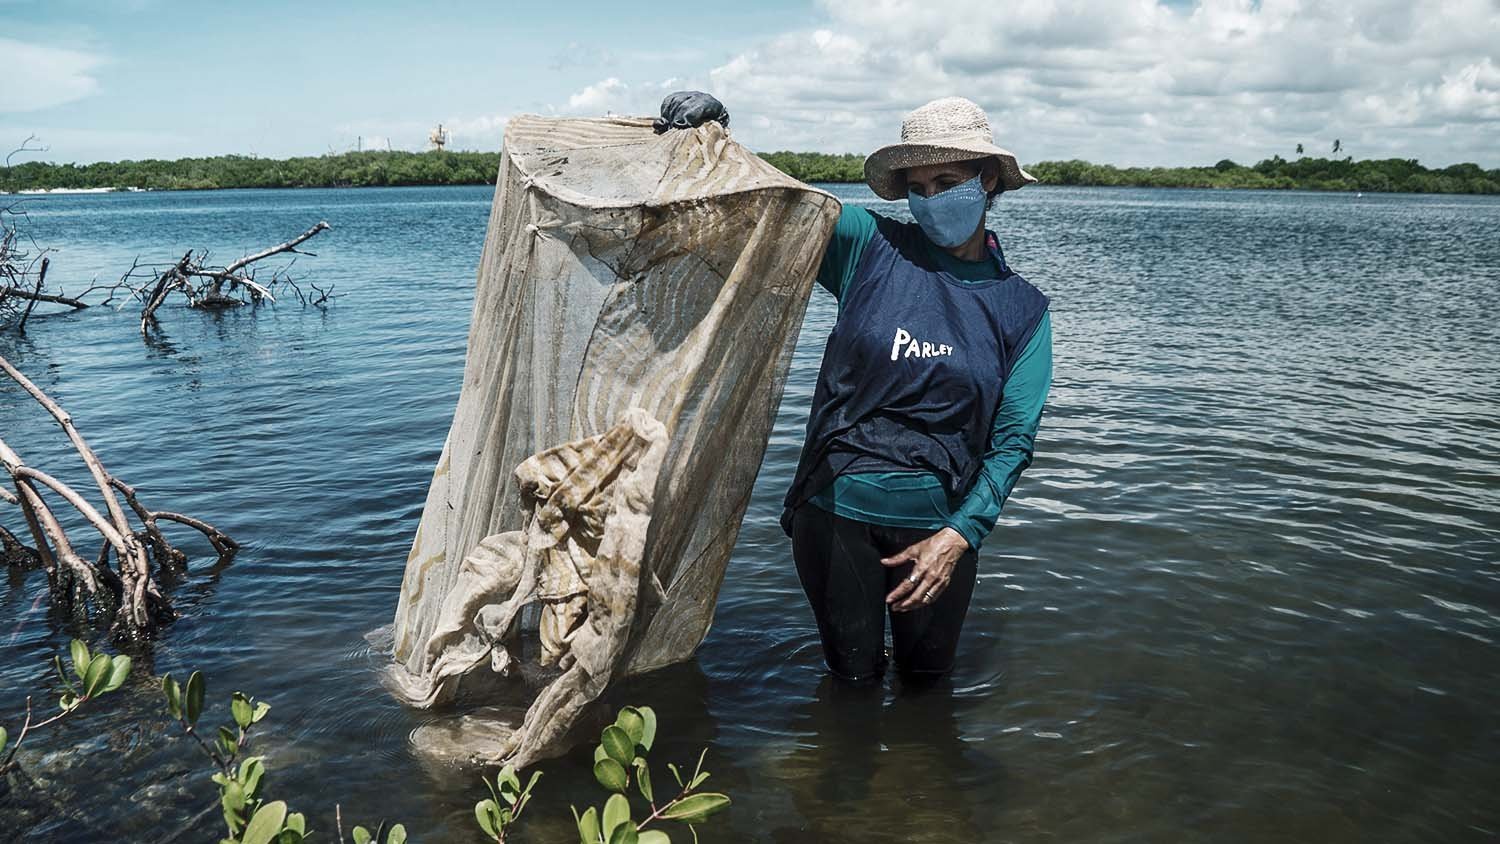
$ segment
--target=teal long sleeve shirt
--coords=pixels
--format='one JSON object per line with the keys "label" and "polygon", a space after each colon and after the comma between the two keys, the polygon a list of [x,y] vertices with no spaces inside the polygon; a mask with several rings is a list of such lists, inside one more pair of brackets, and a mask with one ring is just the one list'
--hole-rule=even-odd
{"label": "teal long sleeve shirt", "polygon": [[[989,444],[974,484],[959,502],[950,502],[937,475],[920,472],[854,472],[842,475],[810,498],[812,504],[846,518],[882,525],[936,530],[950,526],[976,550],[993,529],[1006,501],[1023,471],[1031,464],[1035,437],[1052,378],[1051,328],[1050,315],[1045,313],[1032,337],[1015,361],[994,418]],[[866,245],[876,234],[875,217],[865,208],[844,206],[816,278],[842,305]],[[936,247],[930,247],[932,256],[944,270],[965,281],[983,281],[995,278],[999,268],[991,257],[979,262],[963,261]]]}

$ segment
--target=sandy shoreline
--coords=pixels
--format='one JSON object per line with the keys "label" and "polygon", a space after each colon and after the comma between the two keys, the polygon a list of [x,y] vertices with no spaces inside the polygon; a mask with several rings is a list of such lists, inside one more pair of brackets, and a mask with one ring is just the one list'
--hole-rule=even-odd
{"label": "sandy shoreline", "polygon": [[136,187],[125,187],[121,188],[111,187],[98,187],[96,188],[63,188],[41,189],[28,189],[10,192],[0,191],[0,195],[37,195],[60,194],[92,194],[122,192],[143,192],[144,189]]}

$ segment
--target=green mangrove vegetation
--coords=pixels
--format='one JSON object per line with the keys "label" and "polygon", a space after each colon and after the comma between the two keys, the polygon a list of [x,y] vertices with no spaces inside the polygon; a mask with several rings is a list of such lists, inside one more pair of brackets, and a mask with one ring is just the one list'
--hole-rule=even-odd
{"label": "green mangrove vegetation", "polygon": [[[426,152],[368,151],[282,159],[229,155],[217,157],[66,164],[28,162],[0,168],[0,191],[59,189],[138,189],[157,190],[246,188],[341,187],[492,184],[499,165],[499,152],[430,151]],[[1276,156],[1247,166],[1227,159],[1206,167],[1118,167],[1077,160],[1037,162],[1026,167],[1045,184],[1083,186],[1285,189],[1340,191],[1500,194],[1500,168],[1487,170],[1468,162],[1439,169],[1427,168],[1414,159],[1359,160],[1304,157],[1289,160]],[[808,182],[862,182],[863,155],[779,151],[761,154],[768,162],[797,179]]]}
{"label": "green mangrove vegetation", "polygon": [[[691,773],[671,763],[666,764],[677,789],[655,790],[647,757],[659,732],[656,714],[650,707],[625,706],[602,732],[593,752],[595,781],[610,794],[602,808],[571,809],[581,844],[670,844],[672,838],[660,828],[671,824],[686,826],[694,842],[699,840],[696,827],[731,804],[729,796],[700,789],[710,775],[702,766],[708,750],[704,747]],[[203,674],[196,670],[181,684],[169,674],[158,678],[170,721],[202,751],[219,794],[218,802],[226,833],[219,844],[296,844],[312,838],[307,816],[266,795],[266,756],[252,755],[254,735],[272,706],[238,691],[230,696],[229,721],[211,730],[205,722],[207,691]],[[43,718],[34,715],[28,696],[25,720],[13,741],[5,727],[0,727],[0,797],[12,787],[34,787],[34,780],[23,779],[15,786],[5,776],[18,766],[17,754],[27,737],[79,712],[86,704],[123,687],[134,666],[129,656],[92,653],[85,642],[74,638],[70,647],[71,677],[60,656],[53,658],[59,713]],[[481,778],[491,796],[474,804],[474,819],[488,841],[503,844],[528,804],[541,772],[533,772],[524,785],[514,767],[506,764],[495,776]],[[355,824],[351,830],[353,844],[408,844],[405,825],[382,820],[374,829]],[[333,840],[345,844],[342,815],[336,804]]]}
{"label": "green mangrove vegetation", "polygon": [[189,189],[343,187],[493,184],[501,155],[497,152],[437,152],[365,151],[330,155],[275,159],[236,155],[170,160],[152,159],[84,164],[24,163],[0,169],[0,191],[51,189],[117,189],[176,190]]}
{"label": "green mangrove vegetation", "polygon": [[1426,169],[1414,159],[1367,160],[1310,158],[1288,160],[1276,156],[1247,167],[1226,159],[1211,167],[1121,168],[1082,161],[1045,161],[1031,166],[1027,169],[1044,183],[1060,185],[1253,189],[1291,189],[1325,191],[1500,194],[1500,169],[1484,170],[1474,163],[1457,164],[1443,169]]}

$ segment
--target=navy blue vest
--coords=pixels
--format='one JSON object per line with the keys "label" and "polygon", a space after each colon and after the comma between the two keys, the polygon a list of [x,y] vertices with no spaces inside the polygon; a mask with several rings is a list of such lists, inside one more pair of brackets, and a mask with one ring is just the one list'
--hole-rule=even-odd
{"label": "navy blue vest", "polygon": [[1048,298],[1007,266],[992,233],[985,238],[1001,270],[997,281],[965,282],[938,268],[927,251],[926,238],[918,225],[876,216],[877,232],[866,247],[841,304],[841,312],[827,342],[799,464],[784,503],[783,527],[789,529],[791,511],[845,472],[915,471],[935,474],[951,500],[959,500],[973,484],[988,446],[995,414],[1013,362],[1030,339],[1048,307]]}

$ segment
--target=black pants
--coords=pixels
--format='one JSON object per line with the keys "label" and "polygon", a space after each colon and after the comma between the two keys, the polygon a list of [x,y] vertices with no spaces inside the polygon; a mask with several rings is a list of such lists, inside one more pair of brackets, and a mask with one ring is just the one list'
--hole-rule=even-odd
{"label": "black pants", "polygon": [[[827,664],[834,676],[856,683],[878,679],[886,668],[885,641],[886,596],[911,572],[912,563],[889,569],[879,561],[931,535],[930,530],[885,527],[842,518],[809,503],[798,507],[792,516],[793,555],[800,578],[816,618]],[[894,661],[901,674],[917,682],[939,678],[951,670],[962,625],[972,596],[977,570],[977,552],[970,548],[957,562],[949,585],[931,604],[905,612],[890,612]]]}

